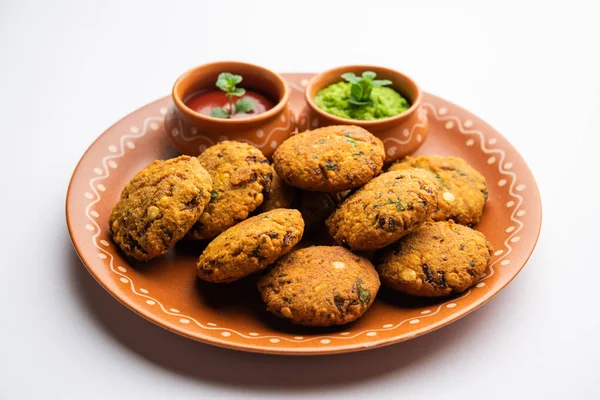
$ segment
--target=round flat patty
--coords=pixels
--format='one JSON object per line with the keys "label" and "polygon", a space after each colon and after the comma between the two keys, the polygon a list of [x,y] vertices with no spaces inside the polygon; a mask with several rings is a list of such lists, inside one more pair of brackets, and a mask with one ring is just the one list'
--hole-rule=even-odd
{"label": "round flat patty", "polygon": [[434,220],[439,221],[451,219],[461,224],[471,225],[480,221],[488,195],[486,181],[483,175],[470,166],[464,159],[457,157],[447,157],[436,155],[409,157],[391,166],[388,171],[416,168],[426,169],[432,172],[440,189],[438,196],[438,210],[431,216]]}
{"label": "round flat patty", "polygon": [[269,163],[260,150],[248,144],[234,141],[224,141],[205,150],[198,158],[200,162],[212,177],[213,183],[213,189],[211,193],[211,201],[189,233],[190,238],[199,240],[206,239],[212,239],[225,230],[248,217],[248,215],[261,205],[264,198],[263,191],[272,179],[272,169]]}
{"label": "round flat patty", "polygon": [[339,243],[356,251],[368,251],[380,249],[396,241],[428,219],[437,207],[437,200],[438,188],[430,172],[420,169],[386,172],[371,181],[348,197],[327,220],[326,224],[332,237]]}
{"label": "round flat patty", "polygon": [[149,260],[163,254],[186,234],[199,217],[210,200],[210,194],[212,187],[212,180],[209,174],[195,157],[181,156],[167,161],[154,161],[135,175],[122,191],[120,199],[114,207],[109,218],[109,224],[113,239],[126,255],[141,261]]}
{"label": "round flat patty", "polygon": [[348,250],[337,246],[315,246],[294,251],[281,258],[259,281],[258,286],[263,300],[267,306],[267,310],[294,323],[307,326],[328,326],[345,324],[361,317],[373,303],[380,286],[379,278],[373,265],[366,259],[352,253]]}
{"label": "round flat patty", "polygon": [[307,190],[327,192],[338,192],[357,187],[366,183],[381,171],[385,157],[384,146],[380,140],[364,129],[356,126],[329,126],[291,136],[278,147],[273,157],[274,168],[279,176],[287,183],[295,187]]}
{"label": "round flat patty", "polygon": [[443,296],[464,292],[479,280],[487,268],[492,250],[491,246],[483,234],[468,227],[448,221],[428,222],[383,251],[381,262],[376,265],[382,281],[385,285],[407,294],[426,297]]}
{"label": "round flat patty", "polygon": [[231,282],[263,269],[283,255],[287,253],[299,242],[302,237],[304,225],[301,215],[298,210],[284,209],[277,209],[252,217],[228,229],[215,238],[206,248],[199,258],[197,265],[197,273],[201,279],[212,282]]}

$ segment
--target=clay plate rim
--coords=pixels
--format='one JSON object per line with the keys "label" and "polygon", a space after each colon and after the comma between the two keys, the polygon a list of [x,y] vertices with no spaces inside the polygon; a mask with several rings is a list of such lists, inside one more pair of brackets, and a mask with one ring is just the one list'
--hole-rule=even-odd
{"label": "clay plate rim", "polygon": [[[197,341],[226,348],[260,353],[292,355],[321,355],[352,352],[381,347],[408,340],[441,328],[467,315],[480,307],[501,291],[515,278],[525,265],[531,256],[538,241],[541,228],[542,214],[541,201],[537,184],[527,164],[515,148],[498,132],[491,126],[467,111],[452,103],[424,92],[424,104],[432,100],[438,103],[442,103],[456,109],[481,126],[480,131],[487,132],[505,141],[503,148],[514,158],[519,157],[525,168],[520,170],[530,174],[530,181],[528,187],[530,203],[536,202],[537,207],[528,209],[527,220],[538,221],[536,226],[528,225],[532,230],[528,236],[534,236],[531,247],[524,251],[517,264],[507,281],[488,291],[472,302],[461,307],[446,316],[424,326],[411,330],[410,334],[400,334],[394,337],[377,340],[367,337],[364,344],[356,343],[346,345],[338,344],[326,347],[282,348],[270,347],[259,344],[252,344],[246,341],[238,341],[226,340],[205,334],[201,329],[193,335],[172,327],[156,316],[154,312],[142,307],[130,297],[122,297],[117,294],[119,290],[102,281],[95,269],[90,266],[93,254],[84,253],[74,233],[74,224],[79,220],[70,212],[74,191],[74,181],[84,160],[103,136],[126,119],[146,107],[159,103],[164,102],[167,96],[139,108],[116,122],[101,135],[90,145],[77,164],[70,181],[66,198],[66,214],[67,224],[71,240],[76,251],[82,262],[99,284],[121,303],[145,319],[170,331]],[[301,74],[282,74],[283,77],[288,79]],[[456,302],[467,295],[464,294],[451,300]],[[440,307],[447,302],[442,300]]]}

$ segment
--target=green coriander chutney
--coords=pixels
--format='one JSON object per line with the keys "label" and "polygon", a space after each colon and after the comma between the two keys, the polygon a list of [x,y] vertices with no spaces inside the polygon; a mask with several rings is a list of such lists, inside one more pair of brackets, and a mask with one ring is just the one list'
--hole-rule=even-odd
{"label": "green coriander chutney", "polygon": [[328,113],[342,118],[358,120],[375,120],[390,117],[401,113],[407,110],[410,106],[409,102],[401,95],[392,88],[384,87],[373,87],[371,94],[371,100],[368,104],[360,105],[354,105],[349,102],[352,84],[348,82],[338,82],[327,87],[319,91],[314,100],[316,105],[321,109]]}

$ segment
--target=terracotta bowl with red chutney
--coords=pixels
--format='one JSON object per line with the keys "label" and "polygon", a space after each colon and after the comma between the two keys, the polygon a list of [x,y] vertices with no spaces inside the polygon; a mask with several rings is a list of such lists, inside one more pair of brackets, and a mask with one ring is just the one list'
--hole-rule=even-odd
{"label": "terracotta bowl with red chutney", "polygon": [[[289,106],[290,88],[279,74],[259,66],[238,62],[216,62],[196,67],[186,72],[177,79],[172,90],[172,103],[168,109],[164,122],[167,135],[172,143],[181,153],[194,156],[200,154],[208,147],[225,140],[233,140],[245,142],[254,145],[270,158],[275,150],[296,128],[296,118]],[[246,90],[242,96],[232,96],[230,101],[225,91],[215,86],[220,73],[229,73],[241,76],[243,80],[235,86]],[[249,99],[254,106],[246,112],[231,112],[231,105],[242,99]],[[215,117],[214,108],[219,108],[230,116],[222,117]]]}
{"label": "terracotta bowl with red chutney", "polygon": [[[395,161],[415,151],[423,144],[429,133],[429,125],[425,111],[421,108],[422,98],[422,93],[418,85],[409,77],[395,70],[377,66],[367,65],[352,65],[334,68],[321,73],[311,79],[305,89],[305,99],[307,104],[302,112],[298,116],[298,128],[299,132],[320,127],[332,125],[356,125],[364,128],[383,141],[386,152],[386,164]],[[341,75],[350,72],[359,76],[365,71],[372,71],[376,73],[378,79],[386,79],[392,82],[391,87],[409,101],[410,107],[402,113],[386,118],[374,120],[356,120],[339,117],[328,113],[317,106],[314,100],[318,92],[332,84],[342,81]]]}

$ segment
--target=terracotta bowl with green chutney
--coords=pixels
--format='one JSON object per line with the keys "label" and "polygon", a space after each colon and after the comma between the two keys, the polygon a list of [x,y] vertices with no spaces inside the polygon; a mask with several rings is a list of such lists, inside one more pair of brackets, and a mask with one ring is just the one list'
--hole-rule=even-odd
{"label": "terracotta bowl with green chutney", "polygon": [[305,90],[306,106],[298,118],[298,131],[303,131],[331,125],[356,125],[364,128],[383,141],[386,151],[386,163],[398,160],[418,149],[427,138],[429,127],[426,114],[421,108],[422,98],[421,90],[411,78],[397,71],[383,67],[368,65],[353,65],[338,67],[318,74],[309,81]]}

